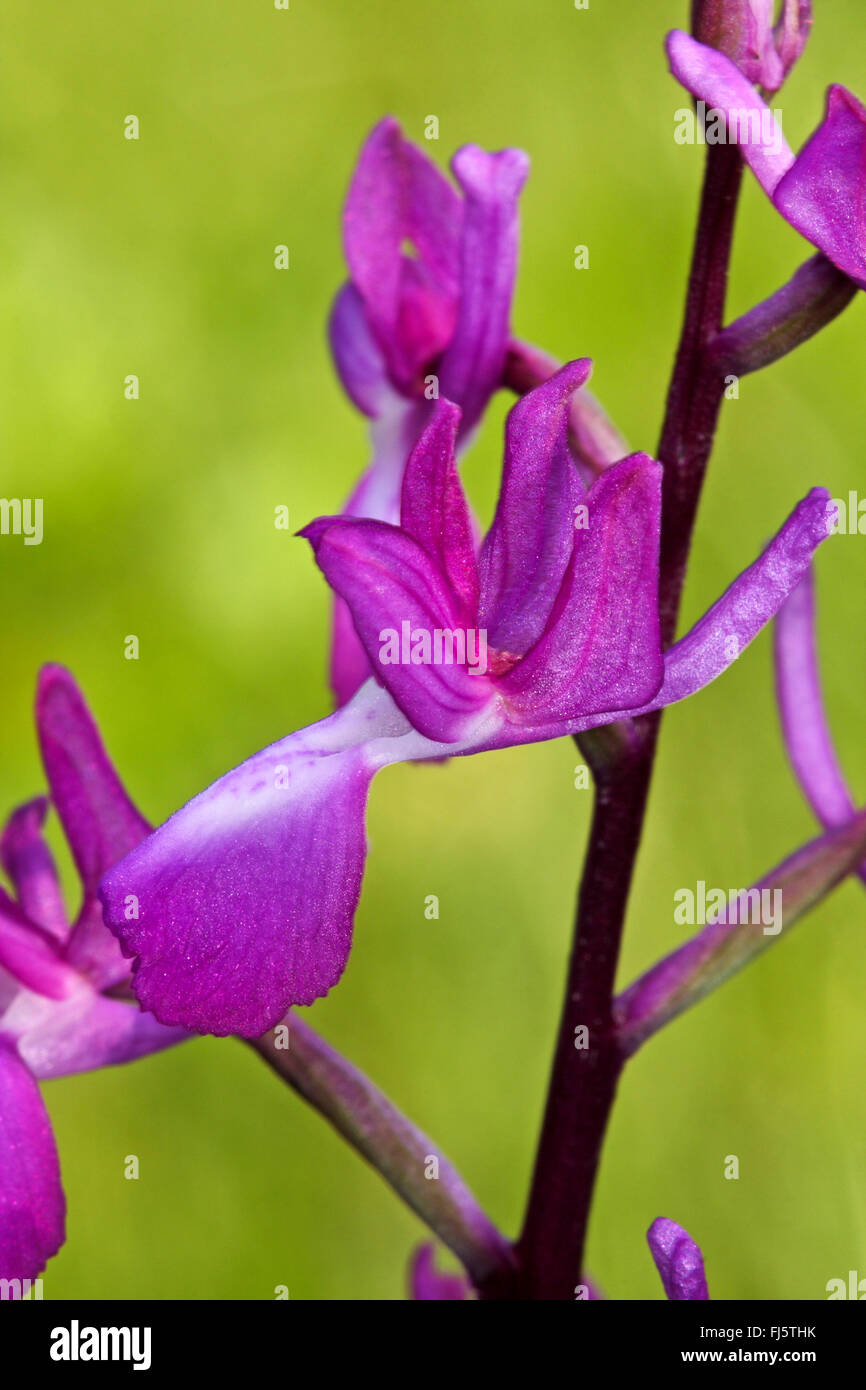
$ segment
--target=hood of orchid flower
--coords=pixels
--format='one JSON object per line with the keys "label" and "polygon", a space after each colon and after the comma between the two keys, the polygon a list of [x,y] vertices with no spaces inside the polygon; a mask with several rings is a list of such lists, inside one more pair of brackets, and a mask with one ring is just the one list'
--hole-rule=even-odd
{"label": "hood of orchid flower", "polygon": [[509,338],[509,317],[517,266],[518,200],[528,172],[528,158],[516,148],[491,153],[469,144],[456,152],[451,165],[457,188],[417,146],[405,138],[397,121],[389,117],[375,127],[362,148],[349,188],[343,216],[343,242],[350,278],[336,298],[329,329],[334,360],[347,392],[361,411],[376,418],[405,402],[435,399],[440,394],[461,404],[464,430],[475,424],[502,375]]}
{"label": "hood of orchid flower", "polygon": [[[591,715],[647,703],[657,692],[664,676],[657,603],[661,466],[645,454],[634,454],[610,467],[588,489],[583,485],[568,445],[568,409],[571,395],[588,380],[592,363],[579,358],[516,404],[508,418],[502,488],[492,525],[479,549],[455,463],[461,412],[454,404],[441,400],[406,465],[399,527],[370,519],[322,518],[303,530],[329,583],[347,603],[373,672],[414,727],[430,739],[457,742],[494,715],[508,726]],[[464,660],[448,659],[444,634],[459,635]],[[437,657],[437,633],[444,649]]]}

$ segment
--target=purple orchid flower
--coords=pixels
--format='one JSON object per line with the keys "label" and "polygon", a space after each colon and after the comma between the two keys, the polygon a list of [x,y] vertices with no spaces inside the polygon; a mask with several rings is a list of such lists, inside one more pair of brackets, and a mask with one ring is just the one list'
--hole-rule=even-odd
{"label": "purple orchid flower", "polygon": [[[528,157],[516,148],[490,153],[470,144],[457,151],[451,165],[460,195],[427,156],[406,139],[394,118],[386,118],[375,127],[362,149],[346,201],[344,213],[344,247],[351,279],[337,295],[329,329],[337,369],[350,398],[373,420],[432,399],[425,389],[429,374],[437,377],[439,393],[461,405],[463,433],[475,427],[501,378],[508,344],[510,310],[517,265],[518,227],[517,202],[529,170]],[[399,508],[399,485],[394,502]]]}
{"label": "purple orchid flower", "polygon": [[727,56],[677,30],[668,36],[667,49],[672,72],[691,93],[725,116],[729,138],[736,140],[760,184],[782,216],[858,286],[866,289],[866,227],[862,215],[862,172],[866,158],[866,109],[843,85],[832,85],[828,91],[825,119],[795,158],[776,120],[747,77]]}
{"label": "purple orchid flower", "polygon": [[[348,395],[371,422],[374,458],[346,505],[345,514],[398,522],[403,469],[439,395],[461,406],[464,442],[479,420],[492,393],[500,386],[509,345],[509,319],[517,265],[519,196],[528,172],[528,158],[516,148],[490,154],[471,144],[456,151],[451,167],[460,189],[459,194],[428,157],[406,138],[394,118],[386,118],[373,129],[361,152],[344,209],[344,247],[351,278],[337,295],[329,327],[335,364]],[[339,705],[345,703],[371,673],[345,604],[336,600],[331,677]]]}
{"label": "purple orchid flower", "polygon": [[705,1274],[703,1258],[699,1247],[686,1231],[674,1221],[660,1217],[653,1222],[647,1233],[647,1238],[654,1261],[661,1277],[667,1298],[672,1301],[693,1301],[710,1300]]}
{"label": "purple orchid flower", "polygon": [[[811,565],[779,611],[774,627],[774,649],[777,699],[785,743],[792,766],[805,796],[819,821],[827,831],[848,824],[856,814],[856,807],[837,758],[824,709],[817,651],[814,578]],[[865,863],[859,870],[859,877],[866,883]]]}
{"label": "purple orchid flower", "polygon": [[692,0],[693,33],[701,42],[729,56],[749,81],[759,85],[769,92],[775,92],[782,86],[790,70],[802,54],[812,23],[812,0],[784,0],[780,21],[774,26],[775,0]]}
{"label": "purple orchid flower", "polygon": [[129,971],[115,940],[104,926],[95,890],[100,874],[150,831],[128,798],[106,754],[95,725],[71,676],[60,667],[48,667],[41,673],[36,704],[36,721],[51,797],[64,828],[82,882],[83,903],[73,926],[68,922],[52,857],[41,832],[49,801],[41,796],[14,811],[0,840],[0,857],[15,897],[0,889],[0,1279],[33,1279],[63,1243],[65,1210],[57,1150],[37,1082],[131,1060],[189,1037],[185,1030],[166,1028],[135,1007],[103,992],[124,982]]}
{"label": "purple orchid flower", "polygon": [[[818,488],[799,504],[773,541],[685,637],[664,654],[659,641],[658,588],[660,465],[643,453],[614,464],[586,491],[568,451],[569,398],[590,374],[586,359],[569,364],[513,407],[508,420],[502,489],[492,527],[478,553],[454,461],[460,411],[442,400],[409,461],[403,486],[401,526],[368,519],[326,518],[307,528],[320,568],[347,604],[375,675],[342,710],[321,722],[281,740],[214,783],[105,875],[99,888],[107,921],[134,962],[133,986],[140,1003],[163,1021],[213,1033],[258,1036],[278,1021],[292,1003],[310,1004],[337,983],[347,960],[365,860],[364,812],[373,775],[389,764],[469,754],[568,735],[668,705],[693,694],[718,676],[776,613],[834,523],[826,492]],[[473,635],[486,645],[486,670],[467,658]],[[132,921],[124,907],[131,895],[141,907]],[[411,650],[392,655],[408,632]]]}

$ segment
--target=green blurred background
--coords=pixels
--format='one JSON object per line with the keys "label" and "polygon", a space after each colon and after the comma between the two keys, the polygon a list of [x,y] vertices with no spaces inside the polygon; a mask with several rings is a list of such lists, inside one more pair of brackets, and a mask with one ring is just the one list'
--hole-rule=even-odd
{"label": "green blurred background", "polygon": [[[286,13],[267,0],[70,1],[64,5],[15,7],[6,14],[1,272],[4,495],[44,497],[44,544],[2,538],[2,795],[9,807],[43,788],[30,715],[36,669],[46,660],[66,662],[81,682],[134,799],[156,821],[254,750],[325,713],[328,594],[304,543],[273,527],[273,507],[289,505],[293,528],[339,507],[367,458],[365,427],[336,384],[323,335],[330,300],[343,275],[338,212],[359,143],[388,110],[420,141],[427,114],[440,117],[440,141],[424,146],[442,163],[461,142],[521,146],[531,154],[514,328],[562,357],[592,354],[596,389],[635,447],[653,450],[678,323],[703,156],[673,142],[673,111],[685,101],[665,69],[662,35],[685,20],[685,1],[496,3],[294,0]],[[591,794],[574,789],[575,748],[566,741],[434,767],[389,769],[375,784],[370,816],[371,853],[350,964],[339,989],[305,1015],[439,1141],[506,1231],[519,1225],[546,1081]],[[823,1298],[826,1280],[866,1266],[866,1095],[862,1086],[866,949],[863,890],[848,883],[783,944],[650,1044],[627,1070],[610,1132],[591,1232],[589,1268],[614,1299],[660,1297],[643,1232],[659,1213],[678,1219],[701,1241],[715,1298]],[[69,1202],[68,1244],[46,1274],[45,1297],[272,1298],[279,1283],[300,1299],[401,1299],[407,1258],[423,1229],[329,1129],[237,1042],[202,1040],[139,1064],[48,1085]],[[671,915],[676,887],[747,884],[815,832],[780,748],[766,633],[722,681],[668,715],[622,965],[623,983],[683,938]],[[743,386],[726,407],[699,524],[683,619],[691,622],[747,563],[811,484],[864,489],[862,434],[866,312],[859,300],[818,340]],[[829,709],[845,767],[863,787],[863,537],[833,540],[820,555],[821,642]],[[779,101],[795,147],[818,120],[828,80],[866,91],[859,2],[822,6],[807,56]],[[809,252],[748,182],[737,237],[730,309],[738,312],[779,285]],[[495,497],[504,399],[497,400],[464,471],[482,516]],[[275,244],[290,245],[291,270],[273,269]],[[590,246],[590,270],[573,269],[574,244]],[[141,400],[124,400],[126,374],[140,375]],[[124,1156],[139,1155],[141,1180],[124,1180]],[[140,141],[122,138],[125,115],[140,117]],[[124,660],[123,638],[139,635],[141,660]],[[439,894],[441,919],[424,920],[424,897]],[[727,1154],[740,1156],[740,1181],[722,1177]]]}

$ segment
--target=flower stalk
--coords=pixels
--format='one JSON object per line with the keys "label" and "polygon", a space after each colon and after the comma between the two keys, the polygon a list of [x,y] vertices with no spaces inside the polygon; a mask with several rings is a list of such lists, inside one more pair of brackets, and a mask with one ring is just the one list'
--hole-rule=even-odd
{"label": "flower stalk", "polygon": [[791,279],[771,296],[721,331],[708,346],[706,364],[724,377],[730,375],[743,376],[772,364],[810,338],[835,319],[849,304],[857,292],[856,284],[819,252],[797,270]]}

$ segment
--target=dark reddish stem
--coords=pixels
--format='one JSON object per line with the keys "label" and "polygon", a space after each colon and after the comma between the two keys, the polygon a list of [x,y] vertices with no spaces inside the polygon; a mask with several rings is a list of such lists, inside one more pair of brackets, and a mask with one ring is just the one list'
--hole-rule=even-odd
{"label": "dark reddish stem", "polygon": [[[573,1300],[581,1269],[589,1214],[604,1138],[623,1059],[614,1034],[611,1011],[621,937],[652,772],[659,720],[657,715],[637,722],[638,736],[614,763],[596,767],[596,801],[577,906],[575,936],[545,1113],[519,1252],[522,1270],[519,1297],[535,1300]],[[704,349],[722,326],[726,283],[741,171],[740,155],[735,146],[709,146],[683,326],[669,391],[659,453],[664,469],[660,593],[664,644],[673,641],[694,522],[723,392],[724,379]],[[575,1047],[575,1028],[588,1029],[587,1047]]]}
{"label": "dark reddish stem", "polygon": [[524,1228],[519,1247],[525,1298],[535,1300],[574,1300],[595,1178],[607,1123],[623,1061],[613,1028],[612,1005],[621,933],[649,788],[657,724],[648,722],[643,726],[639,748],[623,763],[597,775],[594,813],[578,899],[576,928],[545,1116]]}
{"label": "dark reddish stem", "polygon": [[742,173],[741,155],[736,145],[709,146],[682,332],[669,389],[658,455],[664,467],[663,490],[660,591],[663,644],[673,642],[696,514],[724,391],[725,377],[705,349],[722,327],[732,237]]}

